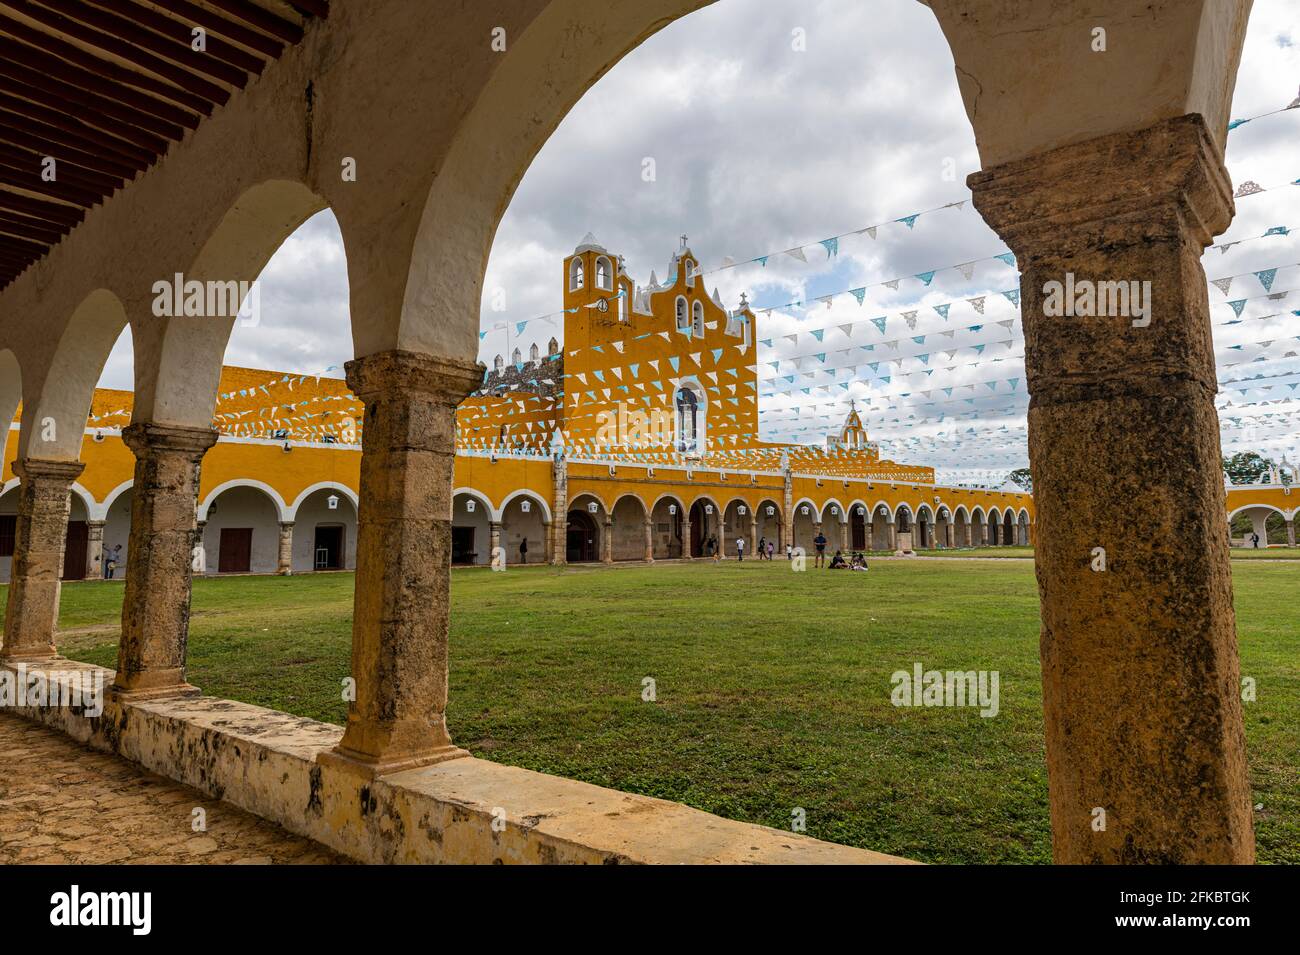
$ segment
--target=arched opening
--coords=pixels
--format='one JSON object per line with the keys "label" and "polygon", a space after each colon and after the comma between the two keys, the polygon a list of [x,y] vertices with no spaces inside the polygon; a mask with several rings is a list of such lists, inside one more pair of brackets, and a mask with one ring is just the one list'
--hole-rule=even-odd
{"label": "arched opening", "polygon": [[18,503],[18,488],[15,480],[14,486],[0,495],[0,582],[9,582],[14,554],[16,544]]}
{"label": "arched opening", "polygon": [[742,500],[732,500],[726,506],[723,513],[723,528],[726,545],[726,556],[756,558],[757,535],[752,534],[753,522],[756,518],[751,505]]}
{"label": "arched opening", "polygon": [[806,500],[795,505],[792,526],[793,546],[800,547],[810,556],[813,552],[815,539],[818,533],[817,528],[819,513],[815,506]]}
{"label": "arched opening", "polygon": [[982,508],[977,507],[973,510],[971,519],[972,527],[972,546],[977,547],[981,547],[987,545],[987,530],[984,512]]}
{"label": "arched opening", "polygon": [[1031,546],[1029,530],[1029,518],[1027,512],[1022,510],[1018,516],[1017,524],[1018,532],[1017,543],[1022,546]]}
{"label": "arched opening", "polygon": [[271,574],[277,572],[279,561],[279,525],[281,521],[281,502],[276,501],[264,488],[240,484],[227,488],[208,498],[200,511],[203,527],[202,537],[207,574]]}
{"label": "arched opening", "polygon": [[863,503],[856,503],[850,506],[848,515],[849,521],[849,546],[852,551],[857,552],[869,550],[869,524],[867,508]]}
{"label": "arched opening", "polygon": [[951,513],[946,506],[940,505],[936,516],[935,531],[935,548],[946,548],[955,544],[955,537],[952,533]]}
{"label": "arched opening", "polygon": [[681,501],[672,497],[662,497],[654,505],[651,512],[654,555],[655,559],[680,559],[684,554],[683,527],[686,511]]}
{"label": "arched opening", "polygon": [[609,260],[602,255],[596,259],[595,269],[596,287],[601,290],[612,290],[612,275],[611,266]]}
{"label": "arched opening", "polygon": [[129,553],[133,495],[132,487],[128,485],[120,490],[106,502],[102,544],[101,573],[105,579],[124,580]]}
{"label": "arched opening", "polygon": [[646,556],[645,535],[646,511],[643,502],[634,495],[629,494],[621,497],[615,502],[612,512],[612,560],[619,561],[642,560]]}
{"label": "arched opening", "polygon": [[1003,519],[1003,524],[1002,543],[1007,546],[1015,545],[1017,539],[1015,525],[1015,520],[1013,512],[1009,509],[1004,512]]}
{"label": "arched opening", "polygon": [[891,518],[891,512],[887,505],[881,503],[874,507],[872,514],[871,529],[871,550],[885,552],[893,550],[893,543],[891,539],[891,530],[893,526]]}
{"label": "arched opening", "polygon": [[706,439],[706,413],[707,399],[703,389],[695,380],[680,384],[675,397],[677,420],[677,450],[685,454],[692,455],[702,454],[708,449]]}
{"label": "arched opening", "polygon": [[350,494],[339,488],[325,487],[313,491],[300,501],[295,512],[293,531],[291,568],[294,573],[356,569],[357,511]]}
{"label": "arched opening", "polygon": [[492,508],[486,497],[477,492],[459,491],[453,495],[451,526],[451,564],[456,565],[488,565],[491,561],[491,536]]}
{"label": "arched opening", "polygon": [[714,556],[725,544],[722,533],[721,516],[718,506],[711,499],[701,498],[693,502],[689,511],[690,527],[690,555],[696,558]]}
{"label": "arched opening", "polygon": [[962,547],[969,546],[970,542],[967,538],[971,531],[970,518],[965,506],[959,506],[954,513],[953,521],[955,546]]}
{"label": "arched opening", "polygon": [[606,512],[603,504],[592,495],[580,495],[571,503],[567,518],[566,545],[566,560],[570,563],[596,562],[602,559],[604,548],[604,527]]}
{"label": "arched opening", "polygon": [[917,546],[923,549],[930,549],[934,547],[933,528],[933,518],[928,505],[921,505],[917,513],[916,533],[917,537]]}
{"label": "arched opening", "polygon": [[783,537],[781,506],[775,501],[769,499],[760,502],[757,511],[759,543],[770,544],[773,558],[779,555],[783,556],[786,543]]}
{"label": "arched opening", "polygon": [[506,501],[502,509],[501,545],[505,552],[507,561],[523,564],[543,562],[546,558],[548,518],[545,505],[540,498],[530,494],[517,494]]}

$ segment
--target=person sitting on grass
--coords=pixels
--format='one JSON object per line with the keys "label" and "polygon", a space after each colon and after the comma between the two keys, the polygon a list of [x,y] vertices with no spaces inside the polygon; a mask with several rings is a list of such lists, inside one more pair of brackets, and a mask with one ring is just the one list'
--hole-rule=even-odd
{"label": "person sitting on grass", "polygon": [[842,552],[837,550],[831,560],[828,569],[847,569],[848,565],[844,559]]}
{"label": "person sitting on grass", "polygon": [[859,552],[855,552],[852,557],[851,565],[851,569],[865,571],[869,569],[864,555]]}

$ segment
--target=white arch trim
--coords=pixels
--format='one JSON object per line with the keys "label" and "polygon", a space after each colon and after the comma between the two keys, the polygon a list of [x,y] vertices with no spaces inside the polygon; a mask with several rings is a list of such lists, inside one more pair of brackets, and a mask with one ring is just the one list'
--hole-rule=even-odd
{"label": "white arch trim", "polygon": [[1269,510],[1280,515],[1286,520],[1290,520],[1292,516],[1273,505],[1264,503],[1255,503],[1240,506],[1228,514],[1227,519],[1229,523],[1230,521],[1241,512],[1258,508]]}
{"label": "white arch trim", "polygon": [[500,513],[493,505],[490,499],[480,491],[469,487],[454,488],[452,494],[452,506],[454,512],[454,504],[456,496],[465,495],[471,497],[486,508],[490,522],[500,522]]}
{"label": "white arch trim", "polygon": [[319,491],[330,490],[337,492],[352,503],[354,510],[359,511],[359,497],[347,486],[337,482],[324,481],[312,485],[303,490],[286,510],[285,522],[290,522],[296,520],[297,511],[307,498]]}
{"label": "white arch trim", "polygon": [[550,523],[552,519],[550,509],[542,495],[527,489],[519,489],[508,495],[501,503],[499,513],[503,516],[506,509],[514,499],[525,498],[540,506],[544,523]]}
{"label": "white arch trim", "polygon": [[971,519],[971,515],[965,504],[961,504],[954,509],[950,509],[955,523],[959,514],[965,522],[970,523]]}
{"label": "white arch trim", "polygon": [[886,523],[893,523],[895,510],[887,501],[881,499],[874,504],[869,512],[868,519],[873,521],[881,516],[880,511],[882,507],[886,510]]}
{"label": "white arch trim", "polygon": [[[844,523],[848,521],[848,515],[842,503],[837,499],[833,498],[829,498],[824,503],[820,513],[824,524],[828,516],[836,519],[837,522]],[[829,509],[832,505],[838,507],[838,514],[830,514]]]}
{"label": "white arch trim", "polygon": [[102,503],[96,506],[96,515],[95,520],[106,520],[108,512],[111,507],[120,496],[133,487],[133,479],[122,482],[107,495]]}
{"label": "white arch trim", "polygon": [[198,521],[206,521],[212,503],[224,492],[236,488],[245,487],[259,490],[269,497],[276,510],[278,522],[287,522],[290,518],[286,517],[287,507],[283,499],[275,489],[266,483],[252,479],[242,478],[225,482],[213,489],[198,508],[197,517]]}
{"label": "white arch trim", "polygon": [[816,521],[820,521],[822,511],[812,499],[806,497],[794,502],[791,514],[792,519],[801,515],[801,507],[806,504],[810,507],[810,513],[808,517]]}
{"label": "white arch trim", "polygon": [[684,509],[685,513],[689,513],[689,510],[683,501],[678,495],[668,492],[659,495],[649,509],[649,513],[653,515],[653,513],[660,503],[666,501],[677,504],[679,508]]}
{"label": "white arch trim", "polygon": [[600,495],[591,491],[582,491],[571,496],[566,506],[566,521],[567,519],[567,510],[573,510],[576,502],[583,497],[594,499],[600,505],[602,514],[608,516],[613,514],[606,500]]}

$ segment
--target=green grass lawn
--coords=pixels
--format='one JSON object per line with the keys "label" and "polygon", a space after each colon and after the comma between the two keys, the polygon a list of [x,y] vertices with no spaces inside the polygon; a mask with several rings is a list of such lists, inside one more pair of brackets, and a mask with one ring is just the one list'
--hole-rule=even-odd
{"label": "green grass lawn", "polygon": [[[623,567],[513,568],[506,572],[454,571],[450,725],[455,740],[482,757],[629,791],[677,800],[728,817],[789,829],[792,809],[806,809],[809,835],[932,862],[1048,862],[1050,855],[1046,773],[1043,756],[1037,601],[1032,564],[1020,561],[877,561],[869,574],[794,573],[780,560]],[[195,583],[189,678],[210,693],[335,722],[345,718],[339,683],[348,674],[352,576],[206,578]],[[1300,565],[1268,561],[1233,565],[1244,673],[1258,681],[1258,700],[1245,708],[1260,859],[1300,863],[1300,665],[1296,602]],[[936,669],[995,669],[1001,672],[1001,714],[986,720],[973,709],[897,709],[890,704],[890,674],[917,661]],[[65,586],[62,610],[61,648],[73,658],[114,665],[122,584],[93,582]],[[657,702],[641,701],[645,677],[656,681]]]}

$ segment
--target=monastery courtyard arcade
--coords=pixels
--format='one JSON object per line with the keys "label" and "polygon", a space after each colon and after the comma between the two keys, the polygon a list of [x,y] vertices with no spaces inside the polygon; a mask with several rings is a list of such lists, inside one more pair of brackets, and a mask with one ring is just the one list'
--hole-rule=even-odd
{"label": "monastery courtyard arcade", "polygon": [[[529,561],[641,561],[703,556],[713,537],[730,557],[737,537],[809,547],[820,530],[834,548],[888,551],[1032,543],[1041,605],[1041,653],[1053,854],[1058,863],[1253,863],[1255,854],[1226,517],[1280,511],[1292,536],[1297,499],[1281,485],[1225,489],[1214,399],[1217,383],[1201,254],[1236,214],[1223,152],[1250,0],[1151,0],[1135,20],[1128,0],[929,0],[951,50],[982,168],[968,177],[975,207],[1014,253],[1019,268],[1034,495],[935,485],[933,470],[882,459],[854,414],[815,451],[761,442],[745,382],[756,327],[744,304],[730,310],[694,282],[693,253],[682,243],[666,280],[641,289],[591,236],[562,264],[569,321],[561,350],[486,367],[477,361],[483,273],[498,223],[530,161],[583,92],[647,36],[703,5],[702,0],[529,0],[465,4],[244,0],[208,5],[209,56],[160,63],[159,44],[189,43],[189,26],[102,20],[73,29],[61,17],[22,16],[22,67],[52,77],[47,85],[0,77],[32,175],[0,178],[0,420],[20,422],[7,436],[0,511],[13,529],[1,667],[44,667],[57,682],[88,670],[57,655],[60,577],[97,577],[118,544],[125,583],[119,655],[104,716],[31,703],[17,712],[363,861],[905,861],[470,757],[446,729],[451,563],[518,562],[523,539]],[[202,694],[185,679],[193,568],[205,573],[356,569],[351,661],[355,690],[345,729]],[[234,315],[158,314],[157,282],[250,283],[299,224],[329,207],[346,245],[354,355],[343,382],[300,378],[223,364]],[[601,342],[636,338],[647,337],[619,368],[703,353],[657,402],[674,444],[647,451],[636,436],[601,436],[620,397],[592,384],[610,357]],[[1043,284],[1065,274],[1152,282],[1153,320],[1049,318]],[[348,424],[238,427],[241,411],[310,400]],[[96,391],[110,349],[130,325],[136,381],[132,393]],[[66,176],[43,182],[37,157],[75,143]],[[562,363],[565,385],[517,388]],[[1097,25],[1108,27],[1113,52],[1093,54],[1088,40]],[[562,443],[539,420],[570,422]],[[1109,827],[1093,827],[1095,806],[1107,806]]]}

